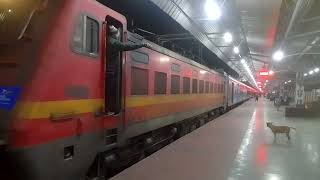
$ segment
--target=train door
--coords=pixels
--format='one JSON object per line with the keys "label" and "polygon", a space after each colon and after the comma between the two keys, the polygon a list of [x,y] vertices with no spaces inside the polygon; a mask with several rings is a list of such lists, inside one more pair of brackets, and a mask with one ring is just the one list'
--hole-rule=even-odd
{"label": "train door", "polygon": [[232,96],[231,98],[232,90],[231,84],[232,82],[229,78],[228,86],[227,84],[228,88],[228,106],[232,105],[232,98],[231,100]]}
{"label": "train door", "polygon": [[228,106],[228,95],[229,87],[228,89],[229,79],[227,75],[224,75],[224,106],[225,112],[227,110]]}
{"label": "train door", "polygon": [[122,108],[122,70],[122,52],[117,50],[114,46],[114,44],[110,43],[110,38],[113,38],[113,40],[121,42],[123,39],[123,27],[122,23],[118,21],[113,18],[108,16],[106,19],[106,40],[107,40],[106,44],[106,48],[105,72],[105,111],[110,115],[116,115],[120,113]]}
{"label": "train door", "polygon": [[234,101],[234,82],[232,82],[231,87],[231,102],[233,105]]}

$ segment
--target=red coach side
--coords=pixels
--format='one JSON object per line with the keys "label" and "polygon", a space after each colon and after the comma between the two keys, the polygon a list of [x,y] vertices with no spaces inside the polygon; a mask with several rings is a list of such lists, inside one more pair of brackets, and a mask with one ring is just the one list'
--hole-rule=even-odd
{"label": "red coach side", "polygon": [[182,120],[190,118],[215,109],[223,108],[224,102],[224,90],[223,86],[224,82],[224,76],[197,63],[159,46],[152,43],[153,50],[144,48],[131,52],[127,52],[126,81],[125,120],[126,124],[126,129],[123,136],[128,138],[171,124],[176,123]]}

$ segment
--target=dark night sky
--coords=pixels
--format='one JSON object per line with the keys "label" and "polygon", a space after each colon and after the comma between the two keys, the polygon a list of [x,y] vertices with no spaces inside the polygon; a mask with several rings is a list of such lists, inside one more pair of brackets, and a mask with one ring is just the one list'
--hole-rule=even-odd
{"label": "dark night sky", "polygon": [[[128,29],[131,30],[134,28],[140,28],[154,33],[159,35],[168,34],[189,33],[183,28],[175,21],[151,2],[148,0],[98,0],[102,3],[118,12],[122,14],[127,18],[128,22]],[[213,53],[203,46],[203,58],[205,61],[205,65],[211,68],[217,69],[220,68],[224,69],[227,73],[237,78],[237,73],[232,70],[221,60]],[[194,40],[186,40],[182,41],[175,41],[175,44],[187,50],[193,49],[195,47],[194,44],[198,44],[198,41]]]}

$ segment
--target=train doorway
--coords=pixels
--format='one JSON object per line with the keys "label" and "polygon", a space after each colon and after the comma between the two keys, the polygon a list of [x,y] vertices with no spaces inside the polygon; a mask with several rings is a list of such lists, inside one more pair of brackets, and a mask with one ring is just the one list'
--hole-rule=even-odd
{"label": "train doorway", "polygon": [[106,68],[105,77],[105,111],[109,114],[115,115],[121,113],[122,103],[122,52],[117,50],[110,42],[110,39],[113,38],[113,40],[123,41],[123,28],[122,24],[118,21],[108,16],[106,19],[107,22],[106,33],[107,40],[106,45],[106,53],[105,70]]}
{"label": "train doorway", "polygon": [[232,82],[231,95],[231,101],[233,105],[234,102],[234,83]]}

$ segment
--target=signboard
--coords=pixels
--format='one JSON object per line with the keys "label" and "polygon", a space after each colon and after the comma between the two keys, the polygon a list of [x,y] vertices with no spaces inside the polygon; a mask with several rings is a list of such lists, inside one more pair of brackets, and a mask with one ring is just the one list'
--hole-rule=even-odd
{"label": "signboard", "polygon": [[0,87],[0,109],[3,109],[10,110],[15,106],[16,102],[21,90],[19,87]]}
{"label": "signboard", "polygon": [[260,68],[262,69],[258,70],[257,75],[257,80],[262,81],[260,82],[265,82],[266,80],[270,80],[274,78],[274,74],[272,72],[265,68]]}
{"label": "signboard", "polygon": [[263,71],[258,73],[260,74],[258,75],[263,76],[269,76],[269,72],[267,71]]}
{"label": "signboard", "polygon": [[262,69],[258,70],[258,76],[269,76],[270,74],[269,75],[269,70],[265,68],[260,68]]}

